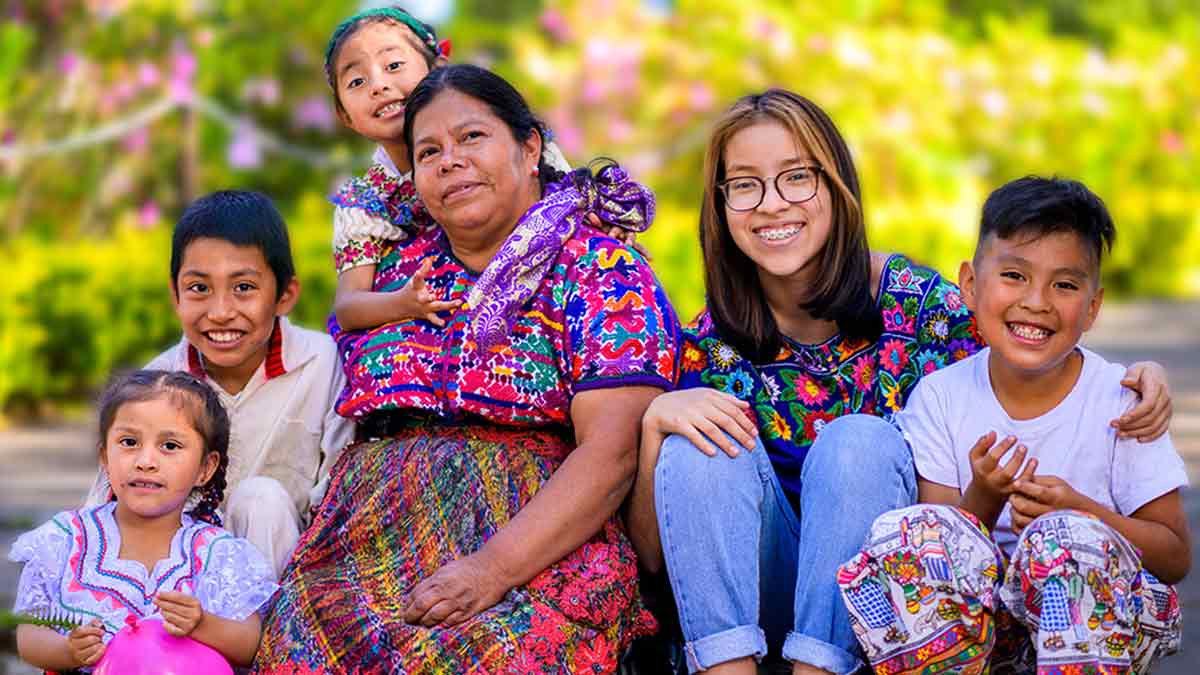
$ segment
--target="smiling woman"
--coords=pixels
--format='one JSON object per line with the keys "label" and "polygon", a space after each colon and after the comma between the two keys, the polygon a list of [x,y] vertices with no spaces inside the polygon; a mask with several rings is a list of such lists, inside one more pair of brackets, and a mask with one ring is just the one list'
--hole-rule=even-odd
{"label": "smiling woman", "polygon": [[389,672],[524,673],[614,672],[622,649],[654,626],[638,595],[635,554],[615,514],[630,486],[635,464],[638,422],[650,399],[673,384],[679,325],[660,285],[639,254],[584,224],[590,212],[606,223],[642,229],[653,216],[653,196],[614,166],[562,176],[543,161],[543,129],[519,94],[503,78],[471,65],[433,70],[409,97],[405,133],[419,194],[440,226],[391,248],[378,263],[375,291],[398,289],[424,268],[429,290],[463,309],[445,313],[444,328],[425,320],[405,321],[363,333],[338,332],[350,383],[339,404],[340,413],[360,419],[362,442],[347,449],[335,470],[326,499],[299,545],[266,628],[257,668],[266,673],[343,671],[354,666]]}

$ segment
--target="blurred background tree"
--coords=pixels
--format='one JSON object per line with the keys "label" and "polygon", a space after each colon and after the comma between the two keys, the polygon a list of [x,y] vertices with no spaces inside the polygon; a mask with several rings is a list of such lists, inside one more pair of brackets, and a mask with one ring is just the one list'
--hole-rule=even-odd
{"label": "blurred background tree", "polygon": [[[561,146],[577,164],[599,154],[616,158],[659,193],[660,218],[644,240],[655,256],[654,265],[682,316],[691,317],[703,303],[696,221],[702,156],[710,123],[735,97],[777,85],[800,91],[827,109],[849,139],[860,169],[870,237],[874,249],[904,252],[951,275],[972,249],[980,204],[994,186],[1029,172],[1081,178],[1106,199],[1118,223],[1118,246],[1104,269],[1110,297],[1200,295],[1200,57],[1200,14],[1191,0],[1017,0],[860,0],[850,3],[689,0],[578,0],[570,2],[416,0],[406,6],[433,21],[454,44],[453,58],[493,67],[516,83],[551,125]],[[331,208],[324,198],[345,176],[365,168],[371,148],[336,122],[320,68],[325,41],[335,25],[362,3],[247,0],[0,0],[0,255],[8,267],[0,277],[0,409],[21,417],[88,395],[117,367],[139,365],[178,337],[166,284],[170,226],[189,199],[223,186],[259,189],[275,197],[288,220],[304,292],[295,319],[319,327],[329,309],[334,279],[329,251]]]}

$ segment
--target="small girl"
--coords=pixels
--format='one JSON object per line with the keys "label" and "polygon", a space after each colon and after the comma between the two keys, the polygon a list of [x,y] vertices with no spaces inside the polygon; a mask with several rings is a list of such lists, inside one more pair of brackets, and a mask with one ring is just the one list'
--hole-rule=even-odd
{"label": "small girl", "polygon": [[[440,327],[445,325],[438,313],[459,307],[457,302],[438,301],[425,284],[431,269],[426,264],[398,292],[373,292],[376,265],[395,241],[408,238],[435,226],[413,186],[411,161],[403,139],[405,100],[429,71],[446,63],[450,50],[449,41],[437,39],[434,29],[398,7],[366,9],[341,23],[335,30],[326,48],[325,71],[339,119],[351,130],[379,144],[372,165],[364,175],[347,181],[331,199],[335,205],[333,249],[338,280],[334,303],[335,331],[367,329],[407,318],[423,318]],[[519,279],[544,277],[544,262],[515,250],[496,258],[519,260],[518,264],[500,274]],[[570,172],[570,166],[554,143],[547,143],[542,157],[555,170]],[[523,222],[503,246],[512,250],[538,233],[522,232]],[[608,233],[633,244],[633,227],[617,225]],[[486,282],[474,290],[467,304],[477,305],[490,290]],[[593,217],[588,222],[597,227],[600,221]]]}
{"label": "small girl", "polygon": [[[58,514],[51,521],[15,540],[9,558],[23,564],[14,611],[42,617],[69,617],[82,623],[68,632],[35,625],[18,626],[17,647],[22,659],[43,670],[88,672],[103,656],[107,642],[129,621],[150,617],[160,618],[169,634],[190,637],[216,649],[233,664],[247,667],[254,658],[261,632],[258,611],[278,589],[271,566],[251,544],[221,529],[216,510],[223,498],[230,424],[215,392],[186,372],[143,370],[115,382],[100,400],[98,461],[113,489],[113,500],[100,505]],[[199,494],[198,506],[185,514],[185,505],[193,494]]]}

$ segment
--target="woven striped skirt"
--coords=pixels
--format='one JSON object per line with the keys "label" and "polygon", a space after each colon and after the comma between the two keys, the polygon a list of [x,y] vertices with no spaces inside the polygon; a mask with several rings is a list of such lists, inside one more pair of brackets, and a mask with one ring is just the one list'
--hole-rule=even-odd
{"label": "woven striped skirt", "polygon": [[615,518],[580,548],[472,619],[450,628],[409,625],[402,620],[402,598],[414,585],[447,563],[475,551],[518,512],[544,484],[573,446],[567,437],[543,430],[519,430],[491,425],[454,426],[429,425],[405,430],[394,438],[356,444],[340,458],[327,495],[286,569],[280,593],[266,619],[255,671],[261,673],[594,673],[615,671],[619,655],[634,637],[654,631],[654,622],[638,596],[636,562],[632,547]]}

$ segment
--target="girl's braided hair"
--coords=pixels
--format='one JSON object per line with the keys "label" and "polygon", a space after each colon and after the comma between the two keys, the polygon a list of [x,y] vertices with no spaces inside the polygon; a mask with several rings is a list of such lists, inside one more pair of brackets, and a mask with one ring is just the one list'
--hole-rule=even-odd
{"label": "girl's braided hair", "polygon": [[189,512],[192,517],[215,525],[221,525],[218,509],[224,498],[230,433],[229,418],[216,393],[211,387],[185,371],[140,370],[118,379],[107,388],[99,401],[99,452],[104,453],[108,433],[120,408],[127,403],[148,401],[164,397],[187,413],[194,429],[204,441],[204,453],[217,452],[219,460],[217,469],[207,483],[199,488],[201,501]]}

